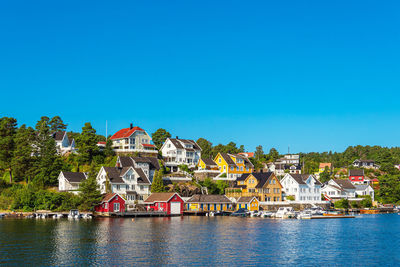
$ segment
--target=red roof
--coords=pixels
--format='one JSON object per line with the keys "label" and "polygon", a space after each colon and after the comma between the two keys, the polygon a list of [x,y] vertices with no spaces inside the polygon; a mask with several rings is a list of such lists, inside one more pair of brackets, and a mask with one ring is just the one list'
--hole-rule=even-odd
{"label": "red roof", "polygon": [[116,139],[127,138],[131,136],[135,131],[143,131],[144,133],[144,130],[139,127],[135,126],[137,127],[129,128],[125,128],[118,131],[109,139]]}
{"label": "red roof", "polygon": [[151,144],[141,144],[145,147],[155,147],[155,145]]}
{"label": "red roof", "polygon": [[105,146],[106,142],[99,142],[96,144],[104,144]]}

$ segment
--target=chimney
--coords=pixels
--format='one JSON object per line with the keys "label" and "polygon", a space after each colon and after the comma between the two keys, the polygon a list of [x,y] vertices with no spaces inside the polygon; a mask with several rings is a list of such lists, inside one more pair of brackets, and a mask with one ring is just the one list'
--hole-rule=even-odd
{"label": "chimney", "polygon": [[133,123],[130,123],[130,129],[134,128],[133,127]]}
{"label": "chimney", "polygon": [[177,137],[176,135],[176,139],[179,139],[178,135]]}

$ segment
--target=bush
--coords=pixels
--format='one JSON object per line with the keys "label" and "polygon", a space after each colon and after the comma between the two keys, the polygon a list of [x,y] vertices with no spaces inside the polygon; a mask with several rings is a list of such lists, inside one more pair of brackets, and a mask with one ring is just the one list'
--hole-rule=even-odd
{"label": "bush", "polygon": [[335,208],[348,209],[349,207],[349,201],[346,199],[341,199],[343,200],[339,200],[334,203]]}

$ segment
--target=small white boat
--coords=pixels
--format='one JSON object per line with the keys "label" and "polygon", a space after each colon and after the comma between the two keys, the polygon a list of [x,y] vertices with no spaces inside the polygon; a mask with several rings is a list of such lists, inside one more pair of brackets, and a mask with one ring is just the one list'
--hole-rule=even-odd
{"label": "small white boat", "polygon": [[311,219],[313,214],[312,213],[312,212],[308,210],[305,210],[297,214],[296,218],[299,219]]}
{"label": "small white boat", "polygon": [[92,219],[92,215],[90,214],[86,214],[88,213],[82,215],[83,220],[84,219]]}
{"label": "small white boat", "polygon": [[269,211],[263,211],[262,213],[261,211],[260,217],[267,218],[273,217],[274,213]]}
{"label": "small white boat", "polygon": [[75,210],[70,210],[69,215],[68,213],[68,218],[71,219],[79,219],[81,216],[79,212],[79,210],[73,209]]}
{"label": "small white boat", "polygon": [[39,215],[41,219],[45,219],[49,216],[48,215],[44,213],[45,214],[41,214]]}
{"label": "small white boat", "polygon": [[249,214],[250,212],[250,217],[259,217],[261,214],[261,212],[257,211],[250,211]]}
{"label": "small white boat", "polygon": [[55,214],[53,217],[53,219],[59,219],[63,217],[63,214]]}
{"label": "small white boat", "polygon": [[295,218],[296,215],[295,214],[293,207],[280,207],[276,213],[275,213],[274,217],[277,218]]}

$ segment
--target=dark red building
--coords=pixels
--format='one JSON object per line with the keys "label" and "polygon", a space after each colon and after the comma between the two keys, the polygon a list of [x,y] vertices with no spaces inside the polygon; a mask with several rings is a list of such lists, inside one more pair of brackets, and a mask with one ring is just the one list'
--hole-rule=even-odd
{"label": "dark red building", "polygon": [[99,205],[95,206],[95,211],[104,213],[105,212],[125,212],[125,200],[119,194],[115,193],[109,193],[104,196],[104,197],[102,201]]}
{"label": "dark red building", "polygon": [[362,169],[352,169],[354,170],[349,170],[349,178],[351,182],[364,182],[365,177],[364,174],[364,170]]}
{"label": "dark red building", "polygon": [[147,210],[162,211],[167,212],[167,215],[181,215],[183,214],[184,202],[181,197],[177,193],[171,192],[169,193],[152,193],[144,202],[147,208]]}

